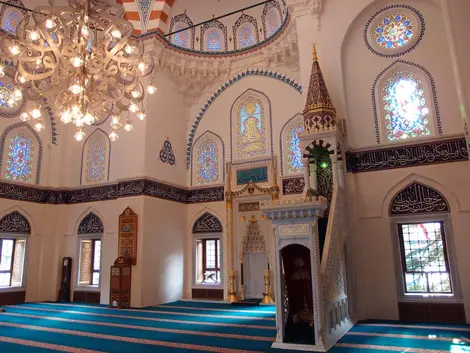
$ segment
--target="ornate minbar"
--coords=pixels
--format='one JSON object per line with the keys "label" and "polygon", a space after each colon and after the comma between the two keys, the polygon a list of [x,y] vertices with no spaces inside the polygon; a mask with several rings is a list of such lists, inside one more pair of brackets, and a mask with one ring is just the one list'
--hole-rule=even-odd
{"label": "ornate minbar", "polygon": [[[274,267],[276,304],[277,336],[272,348],[320,351],[325,351],[322,338],[323,327],[321,305],[320,254],[317,231],[317,221],[323,214],[327,206],[327,200],[323,197],[308,195],[304,198],[285,200],[262,201],[260,205],[261,210],[268,220],[272,222],[275,235],[275,258]],[[309,345],[295,343],[289,336],[288,322],[311,329],[309,333],[312,341]]]}
{"label": "ornate minbar", "polygon": [[128,256],[119,256],[115,261],[113,266],[111,266],[110,285],[110,295],[109,306],[113,308],[130,308],[131,298],[131,281],[132,259]]}

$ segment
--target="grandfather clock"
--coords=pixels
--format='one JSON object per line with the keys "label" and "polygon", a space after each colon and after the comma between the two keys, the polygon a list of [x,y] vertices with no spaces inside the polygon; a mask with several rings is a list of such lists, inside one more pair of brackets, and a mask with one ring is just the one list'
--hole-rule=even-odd
{"label": "grandfather clock", "polygon": [[61,302],[70,302],[71,290],[71,278],[72,262],[72,258],[68,257],[64,257],[62,261],[61,285],[60,288],[58,301]]}

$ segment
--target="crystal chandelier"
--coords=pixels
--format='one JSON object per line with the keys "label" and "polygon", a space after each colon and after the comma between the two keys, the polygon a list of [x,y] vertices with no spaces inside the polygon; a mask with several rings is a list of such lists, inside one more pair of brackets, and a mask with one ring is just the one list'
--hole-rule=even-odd
{"label": "crystal chandelier", "polygon": [[[131,37],[133,30],[132,24],[122,18],[124,10],[115,0],[68,0],[69,6],[47,6],[37,7],[32,14],[32,20],[19,22],[16,37],[4,35],[0,43],[0,49],[6,57],[19,63],[14,78],[23,90],[15,90],[14,100],[21,100],[24,93],[26,99],[33,102],[30,110],[21,114],[21,120],[36,119],[35,126],[41,125],[41,102],[47,102],[64,124],[73,123],[77,128],[75,138],[80,141],[85,137],[83,126],[100,123],[107,118],[110,122],[113,129],[109,137],[114,142],[118,137],[116,131],[123,126],[126,131],[132,130],[131,113],[125,121],[120,119],[123,112],[131,112],[143,121],[146,112],[141,107],[146,93],[140,79],[151,74],[154,64],[151,56],[145,53],[143,43]],[[151,77],[146,91],[152,95],[156,90]],[[5,68],[0,66],[0,76]]]}

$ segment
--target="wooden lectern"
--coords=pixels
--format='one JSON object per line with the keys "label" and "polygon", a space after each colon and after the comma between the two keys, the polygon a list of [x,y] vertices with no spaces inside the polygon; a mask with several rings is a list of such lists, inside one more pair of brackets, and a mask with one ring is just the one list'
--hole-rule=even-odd
{"label": "wooden lectern", "polygon": [[132,260],[129,256],[125,257],[120,255],[115,261],[113,266],[111,266],[110,287],[110,295],[109,306],[112,308],[130,308],[131,298],[131,276]]}

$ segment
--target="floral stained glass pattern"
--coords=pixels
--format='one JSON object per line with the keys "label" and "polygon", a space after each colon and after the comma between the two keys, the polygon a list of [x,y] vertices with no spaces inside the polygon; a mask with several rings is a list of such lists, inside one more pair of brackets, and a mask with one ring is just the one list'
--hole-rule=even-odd
{"label": "floral stained glass pattern", "polygon": [[288,174],[291,174],[301,172],[303,169],[302,153],[299,144],[300,143],[299,134],[300,132],[304,131],[303,121],[299,121],[299,123],[293,126],[288,132]]}
{"label": "floral stained glass pattern", "polygon": [[377,43],[383,48],[389,49],[398,48],[403,46],[407,44],[409,40],[413,37],[414,33],[414,27],[412,21],[407,17],[403,15],[398,14],[394,14],[386,17],[380,22],[375,30],[375,38]]}
{"label": "floral stained glass pattern", "polygon": [[210,51],[220,51],[221,49],[221,33],[217,30],[210,30],[207,36],[207,50]]}
{"label": "floral stained glass pattern", "polygon": [[239,111],[239,115],[237,130],[238,139],[237,143],[238,157],[252,157],[262,155],[266,153],[265,121],[264,112],[261,102],[256,99],[250,98],[245,103],[240,105]]}
{"label": "floral stained glass pattern", "polygon": [[86,177],[86,182],[102,182],[105,178],[106,151],[106,145],[103,136],[97,134],[93,139],[88,146],[87,160]]}
{"label": "floral stained glass pattern", "polygon": [[272,8],[268,13],[266,17],[266,37],[270,37],[271,36],[279,29],[280,25],[280,20],[278,12],[276,8]]}
{"label": "floral stained glass pattern", "polygon": [[[173,44],[186,48],[189,47],[189,30],[187,30],[174,34],[173,37]],[[183,29],[187,27],[184,23],[180,23],[175,26],[173,30],[176,31]]]}
{"label": "floral stained glass pattern", "polygon": [[0,81],[0,107],[5,108],[12,108],[17,105],[17,101],[13,99],[12,99],[14,92],[15,88],[11,82]]}
{"label": "floral stained glass pattern", "polygon": [[198,159],[197,164],[197,176],[198,184],[207,184],[218,180],[219,177],[218,158],[219,160],[218,149],[217,143],[210,139],[206,139],[200,146],[197,152]]}
{"label": "floral stained glass pattern", "polygon": [[419,78],[411,73],[400,71],[396,71],[387,81],[383,89],[383,101],[385,118],[386,132],[388,140],[395,140],[430,135],[429,122],[428,116],[430,111],[426,105],[424,90],[422,83]]}
{"label": "floral stained glass pattern", "polygon": [[10,140],[7,166],[5,176],[7,179],[30,182],[32,171],[33,145],[31,139],[27,136],[23,134],[17,134]]}
{"label": "floral stained glass pattern", "polygon": [[16,33],[17,27],[19,23],[23,18],[23,17],[20,12],[13,10],[11,10],[5,14],[4,15],[3,24],[2,26],[5,31],[12,34],[16,35]]}
{"label": "floral stained glass pattern", "polygon": [[239,38],[240,48],[242,48],[250,46],[254,44],[254,35],[252,26],[248,24],[246,24],[239,28]]}

